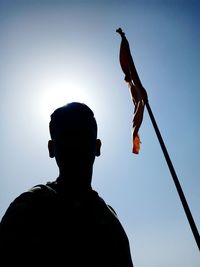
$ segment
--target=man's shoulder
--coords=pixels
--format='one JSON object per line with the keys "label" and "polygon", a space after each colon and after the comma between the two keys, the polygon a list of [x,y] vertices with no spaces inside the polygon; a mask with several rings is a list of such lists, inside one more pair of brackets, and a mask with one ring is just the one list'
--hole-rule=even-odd
{"label": "man's shoulder", "polygon": [[[39,207],[43,205],[48,202],[50,198],[55,195],[55,193],[53,189],[47,185],[43,184],[39,184],[33,186],[17,196],[10,204],[7,209],[2,219],[2,223],[6,220],[12,220],[15,218],[20,217],[26,214],[30,214],[34,209]],[[46,200],[48,201],[46,203],[45,199]]]}
{"label": "man's shoulder", "polygon": [[100,215],[104,222],[111,223],[119,223],[119,221],[117,213],[112,206],[113,205],[108,204],[107,200],[106,202],[101,196],[100,197],[96,191],[93,191],[96,193],[96,204],[94,200],[93,204],[94,202],[94,212],[96,212]]}
{"label": "man's shoulder", "polygon": [[50,196],[54,196],[56,194],[55,190],[51,188],[51,187],[46,184],[37,184],[28,189],[24,192],[22,193],[16,198],[14,200],[11,204],[14,203],[28,203],[37,202],[37,200],[39,200],[47,198]]}
{"label": "man's shoulder", "polygon": [[45,184],[38,184],[32,187],[28,190],[27,191],[26,193],[31,193],[36,197],[42,197],[55,196],[57,193],[57,191],[52,187],[50,182],[49,182]]}

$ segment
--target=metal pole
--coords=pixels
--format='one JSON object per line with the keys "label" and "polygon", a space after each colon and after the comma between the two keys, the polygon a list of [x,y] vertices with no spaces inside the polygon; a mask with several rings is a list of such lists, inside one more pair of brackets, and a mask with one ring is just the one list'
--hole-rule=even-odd
{"label": "metal pole", "polygon": [[148,100],[146,103],[146,107],[148,111],[150,117],[154,128],[161,147],[168,165],[170,171],[177,190],[184,209],[188,220],[199,250],[200,250],[200,237],[198,231],[191,213],[185,197],[182,189],[177,176],[174,168],[172,163],[165,145],[163,140],[156,122],[150,106]]}
{"label": "metal pole", "polygon": [[200,250],[200,237],[196,226],[188,205],[182,189],[172,163],[165,145],[158,127],[151,109],[148,100],[148,96],[144,87],[143,87],[138,74],[132,57],[131,54],[128,41],[125,36],[125,34],[122,30],[121,28],[120,28],[115,31],[117,32],[121,35],[122,39],[125,43],[123,44],[127,47],[125,48],[126,52],[125,55],[126,65],[125,74],[130,73],[130,76],[134,83],[140,91],[143,99],[147,108],[148,112],[154,128],[160,144],[166,160],[170,171],[177,190],[184,209],[188,220],[199,250]]}

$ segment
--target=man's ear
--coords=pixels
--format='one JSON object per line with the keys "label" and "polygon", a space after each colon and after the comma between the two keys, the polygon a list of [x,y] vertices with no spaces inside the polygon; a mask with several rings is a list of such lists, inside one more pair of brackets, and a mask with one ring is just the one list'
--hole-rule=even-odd
{"label": "man's ear", "polygon": [[100,156],[101,152],[101,141],[102,140],[98,139],[96,141],[96,154],[95,154],[97,157]]}
{"label": "man's ear", "polygon": [[49,140],[48,143],[49,157],[54,158],[55,155],[54,150],[54,145],[53,140]]}

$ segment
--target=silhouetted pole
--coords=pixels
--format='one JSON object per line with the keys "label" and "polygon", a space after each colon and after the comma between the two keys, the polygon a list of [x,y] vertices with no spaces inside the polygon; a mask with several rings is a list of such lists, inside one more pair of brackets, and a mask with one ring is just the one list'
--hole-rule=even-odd
{"label": "silhouetted pole", "polygon": [[[140,88],[141,92],[142,92],[144,101],[150,117],[152,123],[158,139],[164,155],[170,171],[172,177],[179,195],[182,204],[188,220],[199,250],[200,250],[200,237],[192,215],[185,197],[179,181],[175,171],[174,167],[170,158],[164,142],[160,132],[153,114],[151,108],[149,104],[148,97],[146,91],[142,85],[133,60],[131,55],[130,53],[129,63],[129,67],[130,75],[134,83],[137,88]],[[119,29],[115,30],[120,34],[122,38],[126,38],[124,33],[120,27]]]}
{"label": "silhouetted pole", "polygon": [[196,226],[190,210],[185,197],[182,189],[177,176],[174,168],[172,163],[165,145],[163,140],[156,122],[150,106],[148,101],[146,104],[146,107],[148,111],[150,117],[157,136],[161,147],[168,165],[170,171],[177,190],[182,203],[184,209],[188,220],[199,250],[200,250],[200,237]]}

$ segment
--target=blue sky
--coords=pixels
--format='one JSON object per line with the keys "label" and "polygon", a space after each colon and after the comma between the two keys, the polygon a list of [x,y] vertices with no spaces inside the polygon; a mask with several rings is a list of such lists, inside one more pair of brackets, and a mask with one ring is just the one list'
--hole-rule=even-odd
{"label": "blue sky", "polygon": [[148,114],[146,109],[140,133],[142,143],[139,156],[131,153],[131,131],[133,111],[133,104],[119,64],[119,56],[120,36],[115,32],[120,26],[126,34],[135,63],[143,85],[147,91],[151,107],[174,166],[197,227],[200,231],[200,190],[199,169],[200,131],[199,118],[200,56],[199,52],[200,38],[199,30],[200,14],[200,1],[194,1],[68,1],[8,1],[0,0],[0,7],[0,115],[1,148],[0,161],[0,217],[2,217],[10,202],[23,191],[36,184],[54,180],[59,174],[54,160],[48,157],[47,143],[49,139],[48,126],[50,113],[57,107],[73,100],[84,102],[93,109],[99,126],[99,137],[102,141],[102,155],[95,161],[93,177],[93,187],[116,211],[129,237],[134,267],[196,267],[200,265],[199,252],[170,173],[160,147]]}

